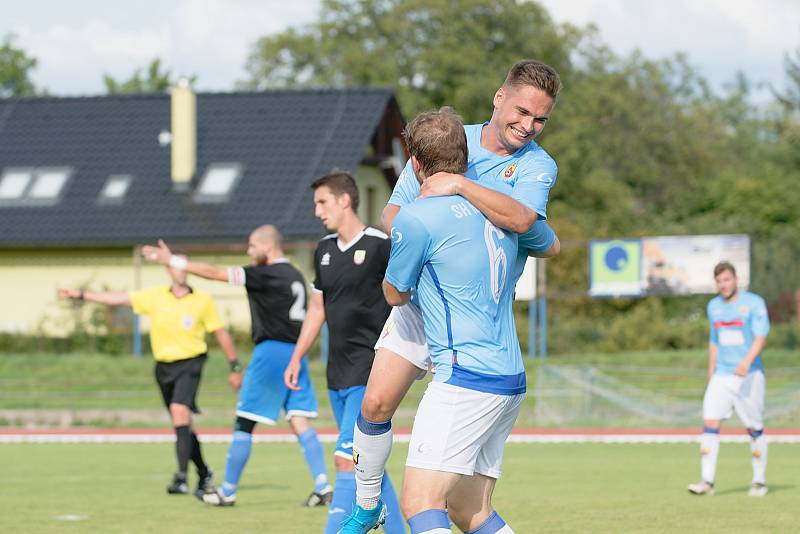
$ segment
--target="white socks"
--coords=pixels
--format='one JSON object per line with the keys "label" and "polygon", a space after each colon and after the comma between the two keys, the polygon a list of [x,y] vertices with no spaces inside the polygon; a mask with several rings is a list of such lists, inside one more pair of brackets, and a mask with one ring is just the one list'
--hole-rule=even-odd
{"label": "white socks", "polygon": [[766,436],[762,432],[761,430],[755,438],[751,433],[750,449],[751,447],[752,458],[753,478],[752,482],[755,484],[765,484],[765,476],[768,453],[768,448]]}
{"label": "white socks", "polygon": [[716,467],[720,444],[719,435],[719,429],[715,433],[704,431],[701,437],[700,443],[701,461],[701,477],[703,481],[713,484],[715,480]]}
{"label": "white socks", "polygon": [[354,452],[356,485],[356,503],[364,509],[374,509],[377,505],[381,495],[381,487],[386,465],[392,449],[392,437],[391,422],[375,423],[366,420],[359,414],[354,434],[354,441],[353,448]]}

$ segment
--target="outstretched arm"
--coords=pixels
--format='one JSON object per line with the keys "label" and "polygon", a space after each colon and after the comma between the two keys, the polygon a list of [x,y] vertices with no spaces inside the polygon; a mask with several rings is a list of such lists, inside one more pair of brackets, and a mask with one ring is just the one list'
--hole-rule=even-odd
{"label": "outstretched arm", "polygon": [[126,292],[106,291],[102,292],[86,291],[78,289],[66,288],[60,288],[57,290],[59,299],[79,300],[92,302],[105,305],[131,305],[129,294]]}
{"label": "outstretched arm", "polygon": [[228,282],[228,269],[201,262],[191,261],[179,256],[173,256],[169,248],[163,240],[158,240],[158,246],[151,246],[147,245],[142,248],[142,254],[145,259],[152,262],[171,266],[175,268],[184,270],[199,277],[207,279]]}
{"label": "outstretched arm", "polygon": [[310,297],[309,306],[296,344],[289,363],[284,374],[284,380],[287,387],[293,390],[299,390],[297,383],[300,371],[300,364],[302,359],[306,354],[317,337],[326,318],[322,292],[313,291]]}
{"label": "outstretched arm", "polygon": [[461,195],[465,198],[487,217],[496,226],[517,233],[527,232],[535,222],[538,217],[537,213],[516,200],[500,192],[485,187],[461,175],[441,172],[428,177],[421,186],[421,198],[436,196]]}

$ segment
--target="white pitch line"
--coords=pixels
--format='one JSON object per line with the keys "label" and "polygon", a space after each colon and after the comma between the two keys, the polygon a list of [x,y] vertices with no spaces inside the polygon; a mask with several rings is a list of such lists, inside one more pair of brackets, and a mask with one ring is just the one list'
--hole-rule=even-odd
{"label": "white pitch line", "polygon": [[[511,443],[565,444],[570,443],[606,443],[610,444],[621,443],[663,444],[676,443],[699,443],[699,434],[565,434],[512,434],[507,441]],[[0,434],[0,444],[5,443],[174,443],[174,436],[167,434],[95,434]],[[263,443],[294,443],[297,439],[292,433],[284,434],[254,434],[253,441]],[[770,443],[800,443],[800,435],[767,434]],[[230,443],[231,434],[200,434],[201,441],[205,443]],[[749,437],[745,435],[722,435],[720,441],[726,443],[749,443]],[[336,435],[322,434],[318,436],[321,442],[332,443],[336,441]],[[410,438],[409,434],[394,435],[394,442],[407,443]]]}

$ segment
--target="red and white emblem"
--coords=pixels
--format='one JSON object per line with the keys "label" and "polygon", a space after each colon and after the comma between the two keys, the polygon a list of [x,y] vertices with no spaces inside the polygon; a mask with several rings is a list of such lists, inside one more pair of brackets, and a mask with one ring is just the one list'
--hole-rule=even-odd
{"label": "red and white emblem", "polygon": [[364,263],[366,255],[366,251],[362,249],[361,249],[354,251],[354,255],[353,260],[356,265],[359,265]]}
{"label": "red and white emblem", "polygon": [[505,170],[503,174],[503,176],[507,179],[511,178],[514,174],[516,170],[517,166],[517,164],[515,163],[511,163]]}

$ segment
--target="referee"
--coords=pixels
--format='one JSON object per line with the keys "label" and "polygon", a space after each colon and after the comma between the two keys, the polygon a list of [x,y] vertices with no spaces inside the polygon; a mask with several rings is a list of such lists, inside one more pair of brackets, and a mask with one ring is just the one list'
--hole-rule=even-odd
{"label": "referee", "polygon": [[[334,454],[336,478],[325,534],[337,533],[341,523],[351,510],[355,499],[354,461],[352,445],[355,425],[374,358],[374,347],[390,309],[384,298],[381,287],[388,261],[391,243],[386,234],[363,223],[357,215],[359,196],[355,181],[348,173],[336,171],[317,179],[311,186],[314,193],[315,214],[332,233],[319,241],[314,257],[315,274],[309,306],[296,346],[284,375],[285,385],[294,390],[301,390],[302,360],[327,319],[329,332],[329,356],[327,366],[327,378],[330,404],[340,432]],[[390,534],[405,532],[396,496],[389,479],[385,478],[382,490],[389,513],[385,531]]]}
{"label": "referee", "polygon": [[[288,389],[283,380],[283,373],[295,346],[306,311],[306,284],[302,274],[284,256],[281,234],[274,225],[262,225],[251,232],[248,241],[247,253],[253,264],[242,267],[225,268],[192,261],[187,262],[186,269],[191,274],[245,288],[250,307],[252,338],[255,345],[240,393],[231,445],[228,450],[224,480],[222,486],[203,496],[204,503],[226,507],[235,504],[239,481],[251,454],[253,429],[257,423],[275,424],[282,408],[293,431],[297,437],[315,485],[305,504],[309,506],[323,506],[330,503],[332,489],[328,482],[323,449],[308,419],[317,416],[317,401],[305,361],[300,374],[302,388],[299,392]],[[159,247],[145,246],[142,253],[146,259],[167,265],[176,261],[165,243],[159,240]]]}
{"label": "referee", "polygon": [[[206,332],[213,332],[232,369],[228,381],[235,390],[241,385],[241,374],[237,369],[239,365],[231,337],[222,324],[213,301],[207,293],[194,289],[188,285],[186,271],[169,265],[167,269],[171,282],[170,286],[160,286],[132,292],[91,292],[75,289],[59,288],[58,293],[59,298],[86,301],[107,305],[131,305],[135,313],[149,316],[151,320],[150,337],[152,351],[155,361],[155,377],[165,404],[170,413],[176,436],[176,450],[178,469],[166,491],[171,494],[188,494],[187,473],[189,458],[195,464],[199,479],[195,495],[199,498],[213,486],[213,472],[204,461],[200,444],[191,427],[192,413],[199,413],[196,397],[207,356]],[[184,265],[187,260],[185,255],[176,255]]]}

